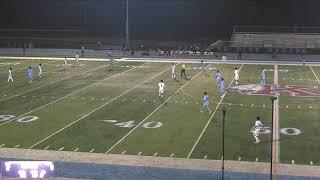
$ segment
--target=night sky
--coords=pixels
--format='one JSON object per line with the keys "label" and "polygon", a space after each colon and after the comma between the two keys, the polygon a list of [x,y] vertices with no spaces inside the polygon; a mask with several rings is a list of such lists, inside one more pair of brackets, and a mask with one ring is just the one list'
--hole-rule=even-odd
{"label": "night sky", "polygon": [[[184,40],[213,38],[219,36],[225,36],[232,31],[232,26],[236,25],[297,26],[320,26],[320,0],[130,0],[130,31],[134,39],[169,39]],[[125,0],[2,0],[0,8],[0,28],[20,28],[55,29],[80,29],[86,31],[88,35],[97,36],[120,37],[124,35],[125,29]],[[86,11],[86,23],[84,23],[84,11]]]}

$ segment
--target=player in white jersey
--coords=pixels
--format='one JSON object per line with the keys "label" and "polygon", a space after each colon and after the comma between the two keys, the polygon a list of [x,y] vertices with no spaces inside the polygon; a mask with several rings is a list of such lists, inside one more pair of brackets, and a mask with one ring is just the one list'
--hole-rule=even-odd
{"label": "player in white jersey", "polygon": [[80,66],[80,62],[79,57],[80,57],[78,51],[75,56],[76,64],[76,66],[80,67],[78,66]]}
{"label": "player in white jersey", "polygon": [[238,85],[239,83],[239,77],[240,79],[239,75],[239,71],[237,67],[236,67],[234,71],[234,76],[235,84]]}
{"label": "player in white jersey", "polygon": [[40,63],[38,67],[39,70],[38,75],[40,79],[42,76],[42,67]]}
{"label": "player in white jersey", "polygon": [[8,82],[11,82],[9,81],[13,82],[12,68],[10,67],[8,71]]}
{"label": "player in white jersey", "polygon": [[159,93],[159,97],[163,98],[164,91],[165,85],[163,81],[164,80],[160,80],[159,84],[158,82]]}
{"label": "player in white jersey", "polygon": [[260,122],[260,118],[259,116],[256,118],[255,125],[252,129],[251,131],[253,134],[254,139],[255,137],[255,142],[253,143],[260,143],[260,141],[259,137],[260,133],[263,128],[263,125],[261,121]]}
{"label": "player in white jersey", "polygon": [[175,80],[176,80],[176,78],[175,71],[176,67],[174,63],[172,63],[172,65],[171,70],[172,74],[171,78]]}
{"label": "player in white jersey", "polygon": [[68,65],[67,58],[65,56],[64,61],[64,70],[66,70]]}

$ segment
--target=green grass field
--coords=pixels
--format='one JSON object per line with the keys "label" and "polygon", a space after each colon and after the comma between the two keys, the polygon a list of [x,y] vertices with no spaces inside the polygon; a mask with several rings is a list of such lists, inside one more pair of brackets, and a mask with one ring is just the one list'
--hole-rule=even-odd
{"label": "green grass field", "polygon": [[[8,147],[87,152],[187,158],[206,159],[221,159],[222,137],[222,106],[231,109],[227,112],[225,132],[225,159],[233,160],[254,161],[268,162],[270,158],[270,133],[261,134],[261,144],[254,144],[252,135],[249,131],[254,124],[256,116],[260,116],[265,126],[271,127],[271,105],[270,96],[259,96],[242,94],[236,91],[228,91],[222,99],[214,78],[217,69],[221,70],[226,86],[232,87],[234,66],[242,67],[240,73],[240,85],[258,84],[262,66],[268,69],[267,76],[267,84],[273,84],[273,65],[242,65],[208,64],[206,75],[199,72],[198,64],[187,64],[187,71],[188,79],[183,79],[178,76],[178,82],[171,79],[171,63],[149,62],[120,62],[116,64],[113,71],[108,71],[105,62],[98,62],[90,61],[83,62],[80,68],[70,67],[64,72],[61,61],[41,60],[44,73],[42,78],[37,77],[37,65],[40,60],[0,60],[0,73],[2,77],[0,83],[0,147]],[[320,130],[320,97],[301,97],[282,91],[279,97],[279,132],[280,136],[279,147],[279,156],[280,162],[289,163],[293,160],[299,164],[320,164]],[[320,67],[279,65],[279,75],[278,80],[280,85],[297,85],[314,87],[303,90],[316,94],[320,94],[319,83]],[[204,90],[209,93],[210,101],[210,107],[215,113],[200,112]],[[162,78],[167,88],[163,99],[158,97],[157,84]],[[28,85],[26,69],[31,65],[34,69],[34,82]],[[13,68],[15,83],[7,83],[7,72],[9,67]],[[177,75],[180,69],[178,64]]]}

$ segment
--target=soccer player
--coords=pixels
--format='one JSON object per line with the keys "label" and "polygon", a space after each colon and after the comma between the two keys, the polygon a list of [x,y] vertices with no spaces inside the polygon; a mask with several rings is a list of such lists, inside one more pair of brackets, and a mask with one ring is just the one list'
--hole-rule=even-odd
{"label": "soccer player", "polygon": [[200,111],[201,112],[203,112],[203,109],[207,110],[209,113],[210,115],[212,111],[211,110],[209,107],[209,95],[208,97],[207,92],[204,92],[203,102],[203,106]]}
{"label": "soccer player", "polygon": [[81,57],[84,57],[84,51],[85,49],[83,45],[82,44],[81,51]]}
{"label": "soccer player", "polygon": [[110,56],[109,63],[109,71],[112,71],[113,70],[113,66],[116,61],[112,56]]}
{"label": "soccer player", "polygon": [[163,96],[164,92],[165,85],[163,81],[164,80],[160,80],[159,84],[158,82],[159,93],[159,97],[163,98],[164,94]]}
{"label": "soccer player", "polygon": [[12,68],[10,67],[8,71],[8,82],[10,82],[10,79],[12,83],[13,81]]}
{"label": "soccer player", "polygon": [[75,56],[76,64],[76,66],[80,67],[78,66],[80,66],[80,62],[79,57],[80,59],[78,51]]}
{"label": "soccer player", "polygon": [[29,67],[28,70],[28,77],[29,83],[32,83],[33,78],[33,74],[32,67]]}
{"label": "soccer player", "polygon": [[253,133],[253,137],[255,138],[255,142],[253,143],[260,143],[260,139],[259,138],[260,132],[263,128],[263,125],[261,121],[260,122],[260,118],[259,115],[256,119],[255,124],[255,126],[253,127],[251,132]]}
{"label": "soccer player", "polygon": [[264,68],[262,68],[261,80],[261,84],[264,85],[266,84],[266,69]]}
{"label": "soccer player", "polygon": [[186,76],[186,66],[187,65],[183,64],[181,66],[181,78],[184,74],[186,80],[187,77]]}
{"label": "soccer player", "polygon": [[42,69],[41,62],[38,67],[39,70],[38,75],[40,79],[42,76]]}
{"label": "soccer player", "polygon": [[220,93],[222,94],[221,96],[222,98],[225,94],[225,89],[224,78],[221,78],[220,84],[219,87]]}
{"label": "soccer player", "polygon": [[202,73],[205,73],[205,65],[203,61],[204,60],[201,60],[200,65],[200,69]]}
{"label": "soccer player", "polygon": [[65,56],[64,63],[64,70],[66,70],[68,65],[67,58]]}
{"label": "soccer player", "polygon": [[175,71],[176,67],[174,63],[172,63],[172,67],[171,68],[172,74],[171,78],[175,80],[178,80],[176,78]]}
{"label": "soccer player", "polygon": [[220,70],[217,70],[215,78],[216,80],[217,85],[220,86],[221,79],[222,77],[220,72],[218,71]]}
{"label": "soccer player", "polygon": [[239,83],[239,71],[237,67],[236,66],[234,73],[235,77],[234,75],[235,84],[238,85]]}

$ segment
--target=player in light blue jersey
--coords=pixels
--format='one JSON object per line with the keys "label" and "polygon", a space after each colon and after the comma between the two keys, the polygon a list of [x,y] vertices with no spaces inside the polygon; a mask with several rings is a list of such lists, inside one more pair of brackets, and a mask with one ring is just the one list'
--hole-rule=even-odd
{"label": "player in light blue jersey", "polygon": [[262,68],[261,80],[261,84],[264,85],[266,84],[266,69],[264,68]]}
{"label": "player in light blue jersey", "polygon": [[225,89],[224,78],[221,78],[219,89],[220,93],[222,94],[221,96],[222,98],[225,94]]}
{"label": "player in light blue jersey", "polygon": [[32,67],[29,67],[28,70],[28,75],[29,83],[32,83],[33,78],[33,74]]}
{"label": "player in light blue jersey", "polygon": [[217,70],[215,78],[216,79],[216,83],[217,83],[219,87],[220,85],[221,79],[222,77],[220,72],[218,71],[220,70]]}
{"label": "player in light blue jersey", "polygon": [[205,65],[203,61],[204,60],[201,60],[200,65],[200,69],[202,73],[205,73]]}
{"label": "player in light blue jersey", "polygon": [[208,97],[207,92],[204,92],[203,102],[203,106],[200,111],[200,112],[204,112],[202,111],[205,110],[209,112],[210,115],[212,111],[211,110],[209,107],[209,95]]}

